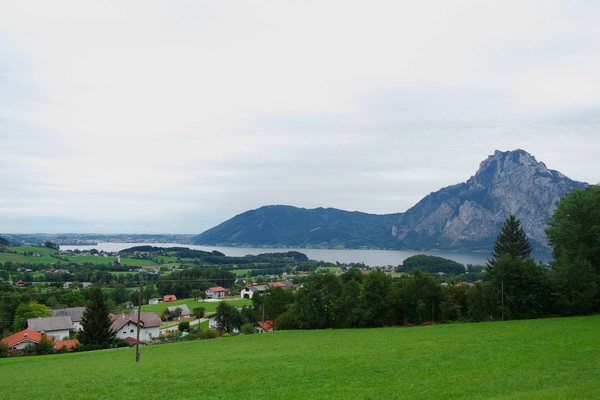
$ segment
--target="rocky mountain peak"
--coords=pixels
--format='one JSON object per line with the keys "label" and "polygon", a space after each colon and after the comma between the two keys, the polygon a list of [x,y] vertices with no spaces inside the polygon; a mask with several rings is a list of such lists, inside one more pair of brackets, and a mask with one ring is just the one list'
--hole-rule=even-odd
{"label": "rocky mountain peak", "polygon": [[393,231],[399,241],[406,247],[415,247],[434,242],[438,248],[460,248],[489,247],[493,242],[503,221],[512,213],[521,220],[523,227],[529,238],[537,247],[543,247],[547,245],[544,231],[546,223],[554,211],[559,200],[567,193],[576,188],[583,188],[588,184],[573,181],[557,171],[551,170],[524,150],[518,149],[513,151],[496,151],[481,163],[477,172],[464,183],[448,187],[431,194],[406,212],[399,220]]}
{"label": "rocky mountain peak", "polygon": [[490,156],[485,160],[481,162],[478,170],[474,176],[466,182],[470,184],[490,186],[491,185],[501,184],[507,180],[512,182],[526,178],[530,179],[535,176],[540,177],[545,176],[550,179],[568,179],[559,172],[548,169],[543,162],[538,162],[535,157],[523,150],[518,149],[513,151],[503,151],[496,150],[494,154]]}

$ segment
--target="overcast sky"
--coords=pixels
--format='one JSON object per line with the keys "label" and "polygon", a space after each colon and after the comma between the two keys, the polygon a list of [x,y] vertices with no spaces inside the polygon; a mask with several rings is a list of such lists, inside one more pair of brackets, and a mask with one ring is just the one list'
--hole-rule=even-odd
{"label": "overcast sky", "polygon": [[286,204],[306,208],[327,207],[381,214],[403,212],[432,191],[467,180],[493,151],[522,148],[550,167],[577,181],[600,182],[600,1],[393,1],[313,0],[235,1],[0,1],[0,232],[199,233],[244,211],[272,204]]}

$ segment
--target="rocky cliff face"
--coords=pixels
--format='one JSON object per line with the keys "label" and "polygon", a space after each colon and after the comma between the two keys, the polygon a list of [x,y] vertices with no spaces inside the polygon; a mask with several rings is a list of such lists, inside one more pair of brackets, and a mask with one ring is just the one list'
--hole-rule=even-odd
{"label": "rocky cliff face", "polygon": [[478,171],[466,182],[444,188],[427,196],[401,216],[391,231],[401,247],[412,248],[469,249],[489,249],[493,244],[504,221],[511,213],[521,220],[523,227],[534,247],[543,247],[547,245],[544,231],[546,223],[553,213],[559,200],[567,193],[576,188],[584,188],[588,184],[574,181],[556,171],[548,169],[545,165],[523,150],[502,152],[497,151],[481,163]]}

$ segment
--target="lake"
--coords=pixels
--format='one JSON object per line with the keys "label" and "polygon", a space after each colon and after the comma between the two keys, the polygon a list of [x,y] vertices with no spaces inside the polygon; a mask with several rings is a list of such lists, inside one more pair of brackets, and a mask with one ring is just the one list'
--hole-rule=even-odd
{"label": "lake", "polygon": [[465,265],[485,265],[491,254],[487,253],[477,253],[430,251],[384,250],[322,249],[290,248],[265,248],[202,246],[172,243],[168,244],[162,243],[100,243],[92,246],[79,245],[69,246],[60,246],[60,250],[87,250],[96,249],[100,251],[115,252],[131,247],[149,245],[159,247],[184,247],[197,250],[208,251],[216,250],[228,256],[235,256],[256,255],[266,253],[275,253],[291,251],[296,251],[306,254],[309,259],[334,263],[363,263],[372,267],[402,264],[405,259],[414,255],[423,254],[441,257],[455,261]]}

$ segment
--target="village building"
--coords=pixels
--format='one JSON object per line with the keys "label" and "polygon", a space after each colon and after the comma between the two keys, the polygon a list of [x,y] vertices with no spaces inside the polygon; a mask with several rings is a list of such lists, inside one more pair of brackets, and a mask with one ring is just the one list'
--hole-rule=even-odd
{"label": "village building", "polygon": [[170,315],[178,309],[182,310],[180,315],[179,315],[178,319],[181,319],[190,318],[191,314],[189,308],[186,304],[182,304],[180,305],[171,306],[167,307],[167,310]]}
{"label": "village building", "polygon": [[68,338],[73,327],[73,323],[70,317],[66,316],[55,316],[42,318],[40,317],[27,319],[27,328],[44,334],[56,340],[60,340],[64,338]]}
{"label": "village building", "polygon": [[[137,339],[137,327],[138,315],[137,314],[129,314],[111,315],[111,321],[112,319],[111,329],[115,331],[115,335],[117,338],[126,339],[128,338]],[[158,337],[160,333],[159,331],[162,324],[162,321],[156,313],[152,312],[142,312],[140,315],[140,333],[139,335],[140,341],[144,341],[151,340]]]}
{"label": "village building", "polygon": [[229,289],[224,288],[220,286],[215,286],[217,287],[211,287],[209,288],[205,291],[207,298],[211,299],[222,298],[229,296]]}
{"label": "village building", "polygon": [[86,308],[84,307],[71,307],[73,308],[68,308],[52,310],[49,310],[52,316],[57,317],[62,316],[66,316],[70,318],[72,323],[72,330],[76,331],[80,331],[82,328],[81,321]]}
{"label": "village building", "polygon": [[243,298],[252,299],[255,294],[260,294],[266,291],[269,288],[265,285],[246,285],[240,292],[240,296]]}

